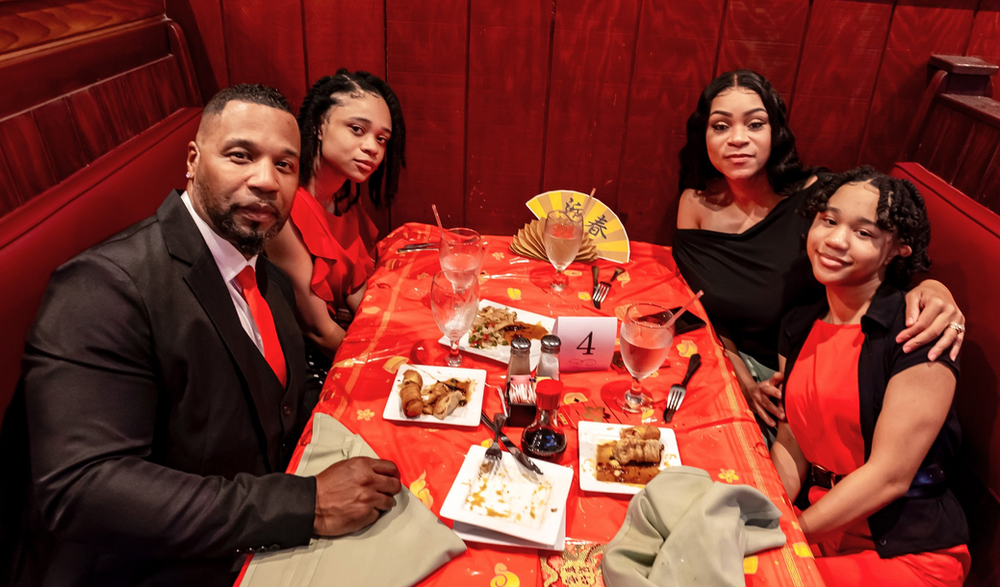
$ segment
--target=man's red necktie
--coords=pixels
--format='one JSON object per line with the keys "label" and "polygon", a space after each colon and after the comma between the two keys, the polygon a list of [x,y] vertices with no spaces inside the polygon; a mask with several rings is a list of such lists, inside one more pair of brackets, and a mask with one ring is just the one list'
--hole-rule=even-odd
{"label": "man's red necktie", "polygon": [[261,338],[264,350],[264,357],[275,373],[282,386],[286,386],[286,363],[276,331],[272,314],[268,305],[258,289],[254,269],[250,266],[246,266],[236,277],[237,282],[241,287]]}

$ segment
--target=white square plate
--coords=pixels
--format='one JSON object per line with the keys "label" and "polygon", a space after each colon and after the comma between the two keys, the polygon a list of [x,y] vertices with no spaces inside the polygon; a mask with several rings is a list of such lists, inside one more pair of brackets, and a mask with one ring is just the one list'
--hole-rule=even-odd
{"label": "white square plate", "polygon": [[[596,476],[597,470],[597,445],[620,440],[620,431],[631,426],[624,425],[595,422],[581,420],[578,425],[579,441],[580,489],[584,491],[624,494],[637,494],[645,485],[599,481]],[[667,467],[681,465],[675,434],[672,429],[660,427],[660,441],[664,446],[661,463],[659,467],[661,471]]]}
{"label": "white square plate", "polygon": [[[389,394],[382,419],[406,422],[415,422],[440,426],[474,427],[479,425],[485,389],[486,371],[481,369],[472,369],[403,364],[398,369]],[[460,406],[442,420],[428,414],[423,414],[414,418],[409,418],[403,413],[399,391],[406,372],[412,369],[417,371],[423,379],[424,388],[433,383],[429,378],[441,381],[454,377],[459,380],[471,380],[470,397],[465,406]]]}
{"label": "white square plate", "polygon": [[[544,472],[538,479],[551,485],[547,499],[535,503],[536,518],[532,521],[523,516],[521,521],[476,512],[466,506],[466,499],[479,479],[480,466],[485,456],[486,447],[474,444],[469,450],[452,486],[441,507],[440,513],[442,517],[489,530],[535,544],[536,548],[556,543],[566,514],[566,503],[574,475],[573,469],[534,459],[532,461]],[[534,492],[537,486],[509,452],[504,451],[502,463],[507,477],[502,486],[512,494],[522,497],[527,496]],[[514,504],[512,499],[500,505]]]}
{"label": "white square plate", "polygon": [[[492,306],[516,312],[518,321],[530,324],[541,324],[551,334],[555,326],[555,319],[505,305],[494,301],[484,299],[479,301],[479,308],[482,309],[488,306]],[[461,351],[495,360],[505,364],[509,363],[510,347],[506,345],[502,345],[489,349],[472,348],[468,342],[468,334],[464,334],[459,343],[459,347]],[[532,371],[536,368],[540,358],[541,348],[540,340],[531,340],[530,363]],[[443,336],[438,341],[443,345],[450,347],[450,341]]]}
{"label": "white square plate", "polygon": [[551,544],[540,544],[517,538],[454,520],[452,529],[465,543],[472,542],[516,547],[540,550],[561,551],[565,549],[566,527],[566,516],[563,515],[558,536],[555,542]]}

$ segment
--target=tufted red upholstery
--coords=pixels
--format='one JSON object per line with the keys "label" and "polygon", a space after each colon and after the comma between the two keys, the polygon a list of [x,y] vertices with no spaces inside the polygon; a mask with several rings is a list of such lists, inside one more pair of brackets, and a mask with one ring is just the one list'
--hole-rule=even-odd
{"label": "tufted red upholstery", "polygon": [[949,287],[966,316],[968,329],[962,353],[962,371],[956,394],[955,404],[963,429],[962,470],[956,471],[957,493],[966,510],[972,536],[973,571],[966,585],[996,585],[1000,576],[1000,417],[1000,303],[1000,217],[976,202],[917,163],[897,163],[891,175],[911,180],[924,197],[931,222],[930,254],[932,261],[931,277],[937,278]]}
{"label": "tufted red upholstery", "polygon": [[33,322],[50,275],[55,268],[77,254],[153,213],[172,189],[185,187],[184,166],[187,143],[193,139],[200,119],[201,108],[183,108],[151,128],[102,157],[64,182],[60,183],[0,220],[0,297],[0,421],[12,397],[20,372],[20,362],[27,333]]}

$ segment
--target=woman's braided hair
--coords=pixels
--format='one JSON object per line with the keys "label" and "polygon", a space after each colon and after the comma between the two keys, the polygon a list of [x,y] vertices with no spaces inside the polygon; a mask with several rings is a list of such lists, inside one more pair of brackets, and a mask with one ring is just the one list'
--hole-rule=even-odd
{"label": "woman's braided hair", "polygon": [[869,183],[879,191],[876,225],[883,230],[890,231],[899,242],[912,248],[912,253],[906,257],[899,256],[892,260],[887,269],[886,278],[892,285],[904,289],[909,287],[912,276],[917,273],[927,271],[931,264],[928,252],[930,237],[930,225],[923,198],[912,183],[904,179],[891,177],[869,166],[862,166],[839,174],[823,174],[813,187],[802,211],[803,216],[811,218],[827,209],[829,200],[838,189],[846,184],[857,183]]}
{"label": "woman's braided hair", "polygon": [[[391,204],[398,190],[400,169],[405,167],[405,125],[400,104],[396,96],[387,83],[378,77],[365,71],[352,72],[342,67],[332,76],[326,76],[317,81],[305,96],[298,117],[301,139],[300,185],[308,186],[317,167],[321,145],[317,134],[331,107],[343,104],[341,95],[360,99],[365,93],[381,97],[386,103],[390,113],[392,129],[383,161],[371,175],[367,183],[369,196],[376,208]],[[350,205],[357,201],[361,192],[360,185],[356,185],[354,197]],[[344,182],[343,194],[348,195],[351,182]]]}

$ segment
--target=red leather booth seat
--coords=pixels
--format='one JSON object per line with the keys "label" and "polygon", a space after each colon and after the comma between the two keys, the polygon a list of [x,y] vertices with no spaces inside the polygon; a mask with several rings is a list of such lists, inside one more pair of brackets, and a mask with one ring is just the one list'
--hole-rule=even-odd
{"label": "red leather booth seat", "polygon": [[[67,180],[44,192],[0,220],[0,309],[0,419],[9,404],[19,377],[24,341],[32,324],[51,273],[55,268],[79,253],[153,213],[172,188],[184,188],[186,144],[194,138],[200,118],[201,108],[183,108],[99,159]],[[86,333],[66,333],[84,337]]]}
{"label": "red leather booth seat", "polygon": [[967,318],[967,331],[962,354],[961,374],[956,394],[955,404],[963,430],[962,462],[954,474],[958,495],[964,506],[970,525],[973,568],[966,585],[997,585],[1000,580],[1000,436],[1000,388],[997,383],[1000,372],[1000,217],[917,163],[898,163],[891,174],[913,182],[925,199],[931,223],[930,257],[932,261],[931,276],[948,285]]}

